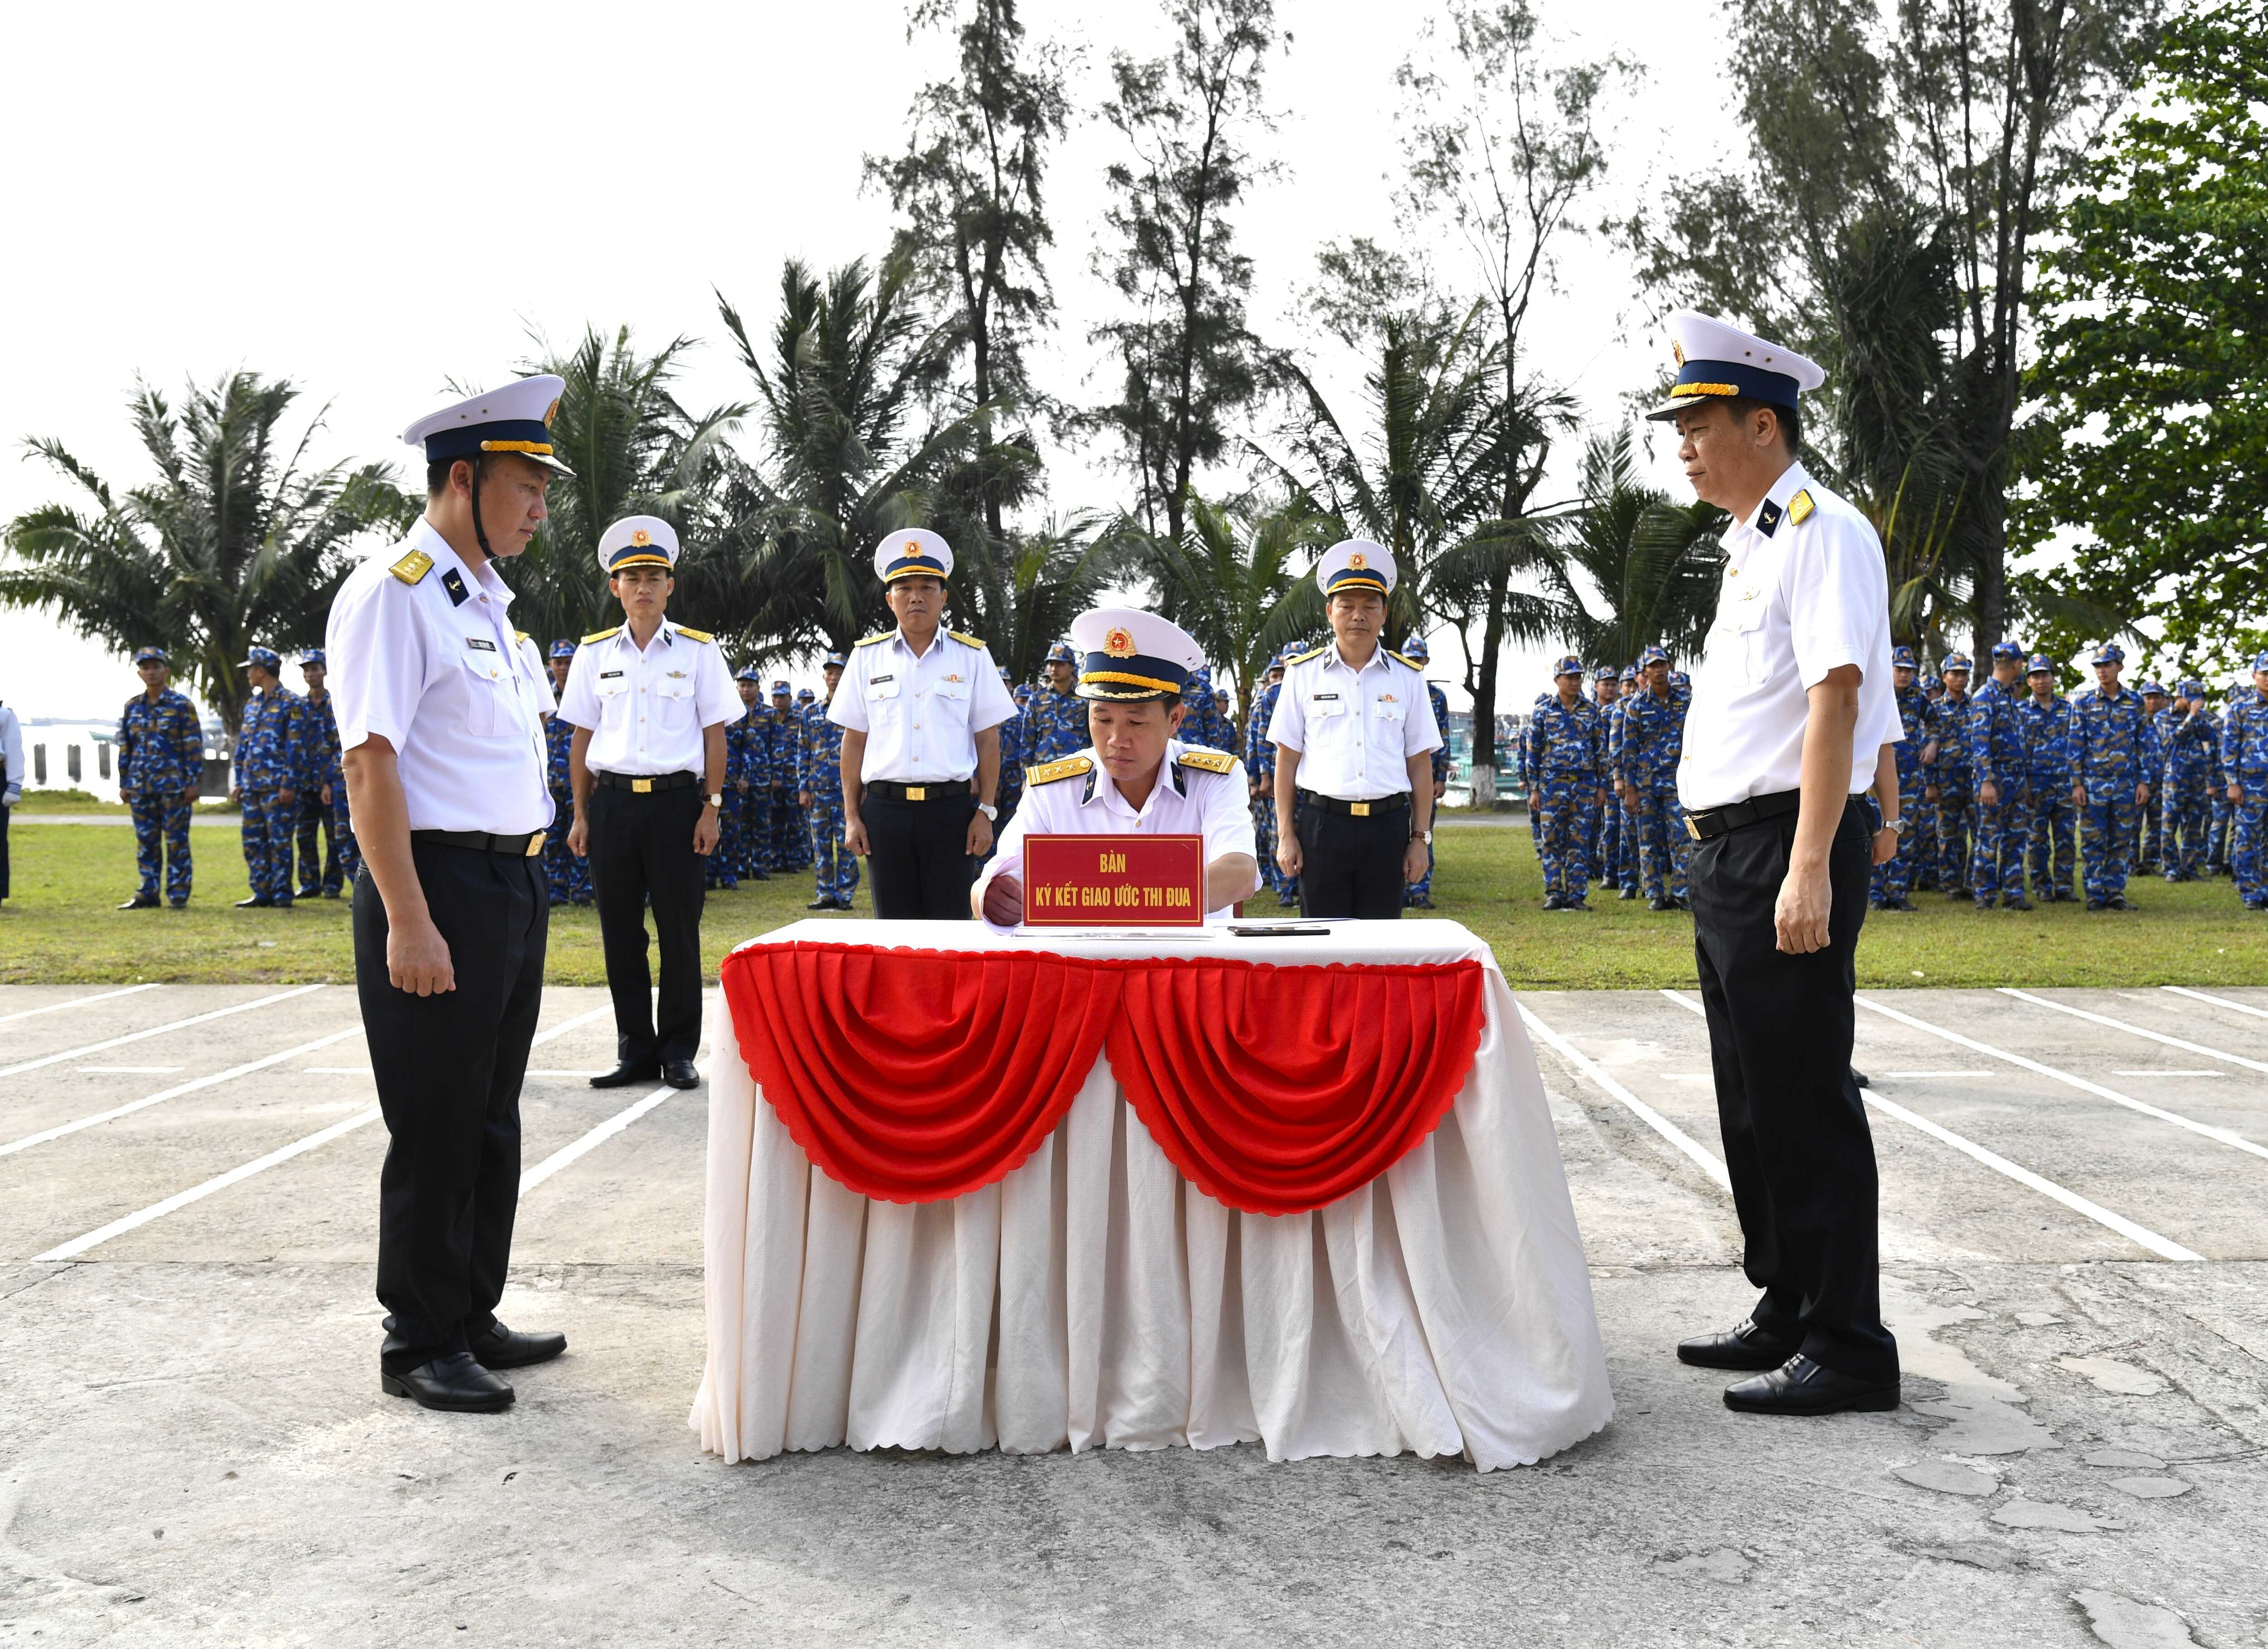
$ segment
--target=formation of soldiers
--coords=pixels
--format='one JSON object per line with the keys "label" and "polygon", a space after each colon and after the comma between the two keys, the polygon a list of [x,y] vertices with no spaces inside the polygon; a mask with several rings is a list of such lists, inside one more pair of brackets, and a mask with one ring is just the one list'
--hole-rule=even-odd
{"label": "formation of soldiers", "polygon": [[2084,899],[2088,910],[2130,910],[2129,876],[2151,872],[2176,883],[2229,872],[2244,909],[2268,911],[2268,879],[2263,879],[2264,810],[2268,810],[2268,652],[2253,659],[2252,685],[2231,691],[2225,713],[2215,710],[2202,680],[2123,684],[2124,650],[2106,644],[2090,657],[2096,684],[2067,699],[2058,691],[2055,663],[2006,640],[1992,648],[1989,679],[1971,692],[1972,659],[1951,653],[1925,687],[1911,648],[1893,652],[1903,734],[1895,749],[1906,829],[1896,857],[1875,870],[1872,899],[1879,909],[1911,910],[1911,894],[1934,892],[1983,910]]}
{"label": "formation of soldiers", "polygon": [[1689,841],[1676,793],[1676,774],[1691,696],[1690,681],[1660,646],[1650,646],[1628,667],[1591,666],[1571,654],[1554,666],[1555,691],[1539,696],[1513,748],[1544,883],[1544,910],[1587,911],[1589,887],[1594,881],[1629,901],[1644,896],[1656,913],[1685,909]]}

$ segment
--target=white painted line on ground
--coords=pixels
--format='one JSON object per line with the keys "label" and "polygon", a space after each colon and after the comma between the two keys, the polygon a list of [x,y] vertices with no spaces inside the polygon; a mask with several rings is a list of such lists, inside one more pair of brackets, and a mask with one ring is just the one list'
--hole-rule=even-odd
{"label": "white painted line on ground", "polygon": [[2268,1149],[2229,1130],[2199,1122],[2138,1100],[2104,1086],[1929,1023],[1860,996],[1855,998],[1858,1005],[1916,1029],[2029,1071],[2051,1079],[2267,1160]]}
{"label": "white painted line on ground", "polygon": [[1578,1070],[1702,1169],[1712,1182],[1729,1191],[1729,1174],[1722,1161],[1638,1098],[1606,1071],[1542,1021],[1524,1003],[1514,1002],[1525,1025]]}
{"label": "white painted line on ground", "polygon": [[362,1027],[357,1025],[323,1038],[176,1086],[114,1108],[72,1121],[0,1145],[0,1158],[142,1110],[187,1093],[207,1088],[306,1054],[360,1033]]}
{"label": "white painted line on ground", "polygon": [[1894,1071],[1884,1073],[1889,1079],[1971,1078],[1990,1077],[1991,1071],[1984,1070],[1930,1070],[1926,1071]]}
{"label": "white painted line on ground", "polygon": [[[1866,1089],[1859,1092],[1866,1104],[1932,1137],[1992,1169],[2169,1260],[2187,1262],[2202,1261],[2204,1256],[2060,1186],[1981,1145]],[[1700,1005],[1674,990],[1664,989],[1661,993],[1697,1014],[1704,1012]]]}
{"label": "white painted line on ground", "polygon": [[612,1009],[610,1003],[570,1019],[533,1037],[530,1044],[531,1048],[542,1045],[590,1021],[611,1014]]}
{"label": "white painted line on ground", "polygon": [[0,1024],[6,1024],[36,1016],[83,1006],[158,988],[155,983],[142,983],[0,1016]]}
{"label": "white painted line on ground", "polygon": [[2165,1045],[2268,1074],[2268,1063],[2197,1043],[2048,998],[2013,987],[2001,987],[2000,993]]}
{"label": "white painted line on ground", "polygon": [[2226,1077],[2228,1072],[2208,1070],[2117,1070],[2110,1073],[2124,1077],[2217,1078]]}
{"label": "white painted line on ground", "polygon": [[[684,1091],[665,1085],[588,1130],[582,1137],[522,1174],[519,1194],[523,1199],[528,1192],[607,1140],[622,1132],[677,1093]],[[696,1069],[704,1078],[709,1071],[705,1065],[696,1064]]]}
{"label": "white painted line on ground", "polygon": [[297,987],[274,995],[212,1011],[42,1057],[0,1068],[0,1078],[50,1065],[77,1060],[116,1047],[233,1014],[248,1012],[324,989],[321,983]]}
{"label": "white painted line on ground", "polygon": [[370,1076],[372,1070],[367,1065],[332,1067],[316,1066],[302,1068],[301,1074],[350,1075]]}
{"label": "white painted line on ground", "polygon": [[381,1112],[373,1105],[339,1123],[103,1226],[33,1257],[35,1263],[72,1260],[95,1247],[331,1141],[377,1120]]}
{"label": "white painted line on ground", "polygon": [[2160,988],[2166,991],[2224,1007],[2254,1017],[2268,1019],[2268,1010],[2187,988],[2168,985]]}
{"label": "white painted line on ground", "polygon": [[176,1074],[186,1067],[178,1066],[117,1066],[89,1065],[74,1068],[77,1073],[93,1074]]}
{"label": "white painted line on ground", "polygon": [[1712,1073],[1690,1073],[1657,1072],[1656,1079],[1690,1083],[1713,1083],[1714,1078]]}

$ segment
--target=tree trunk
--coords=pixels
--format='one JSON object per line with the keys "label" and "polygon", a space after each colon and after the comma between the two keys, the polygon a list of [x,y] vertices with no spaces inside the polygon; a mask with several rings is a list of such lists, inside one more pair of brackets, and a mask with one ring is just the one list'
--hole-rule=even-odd
{"label": "tree trunk", "polygon": [[1472,805],[1481,808],[1493,807],[1496,800],[1497,757],[1494,725],[1498,678],[1498,660],[1504,637],[1506,591],[1500,586],[1491,589],[1474,690],[1471,772]]}

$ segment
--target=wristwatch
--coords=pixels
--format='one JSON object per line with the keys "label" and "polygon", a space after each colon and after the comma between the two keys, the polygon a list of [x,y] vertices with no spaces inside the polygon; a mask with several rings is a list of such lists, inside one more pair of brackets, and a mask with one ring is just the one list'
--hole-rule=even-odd
{"label": "wristwatch", "polygon": [[1882,828],[1892,831],[1900,836],[1904,836],[1908,834],[1910,821],[1902,814],[1899,818],[1884,821]]}
{"label": "wristwatch", "polygon": [[980,801],[977,805],[977,810],[984,815],[989,821],[997,822],[998,810],[995,805],[983,803]]}
{"label": "wristwatch", "polygon": [[724,797],[721,791],[705,794],[703,799],[707,806],[721,810]]}
{"label": "wristwatch", "polygon": [[1429,828],[1422,831],[1413,831],[1410,839],[1414,841],[1421,841],[1430,847],[1432,841],[1432,830]]}

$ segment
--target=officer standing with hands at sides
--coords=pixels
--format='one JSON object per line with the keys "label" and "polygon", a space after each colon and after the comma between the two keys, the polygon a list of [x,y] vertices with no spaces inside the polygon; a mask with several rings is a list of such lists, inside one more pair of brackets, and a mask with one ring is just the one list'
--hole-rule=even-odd
{"label": "officer standing with hands at sides", "polygon": [[[600,1089],[660,1078],[677,1089],[695,1087],[702,1023],[699,924],[704,900],[704,860],[718,848],[727,766],[725,727],[743,712],[730,670],[709,633],[670,623],[664,616],[680,546],[674,529],[656,516],[631,516],[609,526],[600,538],[597,556],[627,622],[583,637],[556,713],[573,726],[570,761],[576,813],[570,836],[571,850],[589,861],[617,1031],[617,1067],[589,1081]],[[655,999],[644,915],[650,902],[659,955],[659,1001]]]}
{"label": "officer standing with hands at sides", "polygon": [[118,909],[158,909],[161,867],[166,900],[174,909],[185,909],[193,887],[190,821],[202,769],[202,732],[194,707],[186,696],[169,687],[169,657],[161,647],[144,646],[133,657],[144,691],[126,703],[116,737],[121,798],[129,805],[136,837],[140,885],[136,894]]}
{"label": "officer standing with hands at sides", "polygon": [[1279,837],[1277,859],[1286,875],[1299,878],[1300,914],[1311,917],[1399,918],[1405,889],[1427,873],[1433,801],[1431,752],[1442,742],[1419,667],[1381,646],[1388,598],[1397,577],[1391,552],[1373,541],[1347,539],[1326,549],[1314,568],[1334,640],[1322,648],[1292,658],[1266,735],[1277,747],[1275,786],[1278,817],[1293,822]]}
{"label": "officer standing with hands at sides", "polygon": [[514,1390],[496,1372],[556,1358],[566,1347],[563,1334],[513,1332],[494,1315],[506,1278],[520,1171],[519,1091],[541,1003],[549,908],[540,857],[551,816],[541,718],[551,694],[524,662],[507,615],[513,595],[493,563],[522,553],[545,519],[550,476],[569,472],[553,455],[548,421],[564,381],[541,375],[464,401],[412,424],[403,438],[425,452],[430,503],[403,542],[352,571],[332,606],[326,637],[345,777],[363,864],[352,906],[357,994],[389,1144],[381,1175],[377,1294],[390,1314],[380,1360],[382,1388],[431,1409],[494,1413],[512,1404]]}
{"label": "officer standing with hands at sides", "polygon": [[941,534],[917,527],[890,534],[876,548],[873,563],[898,627],[857,644],[827,713],[843,732],[840,756],[847,846],[855,856],[869,858],[876,916],[885,919],[967,920],[976,864],[991,847],[1000,762],[999,727],[1016,710],[983,642],[940,627],[954,556]]}
{"label": "officer standing with hands at sides", "polygon": [[[1671,320],[1680,371],[1669,399],[1649,416],[1676,423],[1680,459],[1698,497],[1732,514],[1717,615],[1697,668],[1677,786],[1695,847],[1689,871],[1697,956],[1727,1167],[1745,1243],[1744,1270],[1763,1297],[1735,1329],[1682,1342],[1677,1353],[1689,1365],[1758,1372],[1725,1389],[1727,1407],[1769,1415],[1895,1410],[1900,1395],[1897,1349],[1879,1310],[1878,1171],[1853,1071],[1853,963],[1875,853],[1896,846],[1895,743],[1903,732],[1895,699],[1885,562],[1876,532],[1856,509],[1808,475],[1800,460],[1799,393],[1825,381],[1813,362],[1706,316],[1684,312]],[[1861,791],[1883,783],[1883,829],[1878,836]]]}
{"label": "officer standing with hands at sides", "polygon": [[1146,612],[1100,608],[1082,615],[1071,625],[1072,645],[1081,656],[1076,691],[1088,709],[1091,744],[1086,750],[1028,769],[1026,803],[1004,831],[996,854],[970,894],[971,909],[996,925],[1012,926],[1023,919],[1022,848],[1027,834],[1126,835],[1196,834],[1203,836],[1207,915],[1219,920],[1259,887],[1256,839],[1243,764],[1230,753],[1183,744],[1179,737],[1190,713],[1182,700],[1204,656],[1194,640],[1172,622]]}

